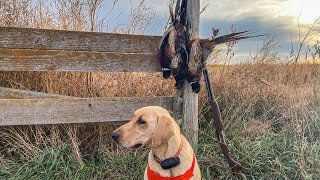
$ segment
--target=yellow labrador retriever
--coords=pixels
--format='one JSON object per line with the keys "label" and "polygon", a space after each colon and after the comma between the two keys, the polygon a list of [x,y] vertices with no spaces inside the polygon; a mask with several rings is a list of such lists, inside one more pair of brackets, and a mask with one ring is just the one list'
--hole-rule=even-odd
{"label": "yellow labrador retriever", "polygon": [[156,106],[148,106],[137,110],[130,121],[117,129],[112,133],[112,137],[121,147],[130,148],[134,148],[147,147],[151,148],[148,158],[148,165],[145,171],[144,178],[146,180],[168,179],[173,180],[195,180],[201,179],[201,173],[193,150],[186,138],[180,133],[180,129],[178,125],[170,115],[168,111],[163,108]]}

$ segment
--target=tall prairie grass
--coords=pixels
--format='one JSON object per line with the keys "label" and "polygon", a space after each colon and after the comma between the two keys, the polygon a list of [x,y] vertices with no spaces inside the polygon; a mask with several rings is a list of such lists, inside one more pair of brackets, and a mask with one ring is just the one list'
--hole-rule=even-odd
{"label": "tall prairie grass", "polygon": [[[253,63],[228,66],[214,66],[210,67],[214,88],[221,108],[227,135],[232,153],[244,165],[243,178],[253,179],[319,179],[320,161],[320,144],[318,138],[320,134],[320,91],[320,66],[316,64],[281,64]],[[0,135],[1,153],[0,178],[25,179],[31,178],[38,179],[47,178],[62,179],[141,179],[146,163],[146,155],[148,150],[125,150],[118,147],[110,138],[110,134],[117,126],[98,124],[74,124],[72,125],[56,125],[1,127]],[[198,156],[203,176],[209,179],[218,179],[232,178],[229,168],[222,155],[216,141],[211,112],[208,105],[206,94],[203,88],[200,94],[200,113],[199,118],[200,124],[199,149]],[[96,96],[140,96],[169,95],[174,93],[173,80],[161,80],[161,73],[149,74],[139,73],[132,75],[126,73],[119,76],[121,84],[113,84],[113,73],[104,75],[105,79],[104,86],[113,88],[111,90],[93,88],[96,82],[91,83]],[[84,97],[91,96],[88,87],[75,88],[75,92],[71,91],[74,82],[69,78],[66,83],[51,92]],[[28,82],[34,82],[25,76],[21,81]],[[49,87],[46,80],[42,87]],[[60,82],[51,87],[59,87]],[[101,83],[101,78],[96,81]],[[71,75],[77,79],[77,75]],[[15,79],[18,84],[22,83]]]}
{"label": "tall prairie grass", "polygon": [[[320,179],[320,143],[319,139],[320,131],[320,64],[314,63],[319,60],[319,42],[309,49],[309,54],[313,61],[297,62],[296,58],[301,52],[291,54],[286,61],[279,62],[277,54],[273,52],[274,48],[273,40],[268,39],[257,54],[249,58],[249,62],[235,65],[218,65],[209,67],[213,82],[214,90],[221,109],[231,152],[243,165],[244,169],[241,175],[243,179]],[[87,124],[16,126],[0,127],[0,179],[142,179],[147,157],[148,150],[128,150],[120,148],[111,140],[110,134],[118,126],[92,123]],[[162,80],[160,73],[85,73],[67,72],[63,73],[53,72],[0,72],[0,86],[81,97],[105,97],[166,96],[175,94],[173,79]],[[138,16],[141,22],[136,22],[125,25],[107,25],[108,14],[102,17],[97,17],[97,11],[105,1],[81,0],[74,1],[64,0],[52,1],[51,6],[40,0],[33,4],[31,0],[0,1],[0,26],[30,27],[75,30],[100,31],[106,26],[108,32],[139,33],[145,33],[145,25],[150,23],[155,15],[148,5],[142,0],[139,6],[133,6],[129,19]],[[199,149],[197,155],[203,176],[207,179],[233,179],[229,168],[219,149],[212,123],[212,116],[206,95],[204,84],[200,93],[199,118]],[[229,44],[226,52],[222,52],[227,61],[233,58],[232,51],[234,44]],[[116,7],[117,1],[110,5],[112,12]],[[52,6],[57,11],[52,11]],[[138,24],[135,28],[131,26]]]}

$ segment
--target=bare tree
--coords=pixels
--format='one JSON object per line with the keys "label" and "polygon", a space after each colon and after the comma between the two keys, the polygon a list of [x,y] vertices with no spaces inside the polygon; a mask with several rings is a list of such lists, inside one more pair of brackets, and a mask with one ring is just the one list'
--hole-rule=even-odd
{"label": "bare tree", "polygon": [[98,12],[101,7],[103,0],[87,0],[88,8],[88,12],[90,19],[90,30],[91,32],[95,31],[96,23],[97,25],[97,20]]}
{"label": "bare tree", "polygon": [[[134,5],[132,1],[130,1],[130,11],[127,23],[124,23],[118,22],[112,29],[113,32],[118,32],[130,34],[144,34],[149,26],[154,22],[155,18],[155,13],[151,7],[152,6],[147,5],[146,1],[144,0],[140,0],[137,5]],[[119,13],[119,17],[123,14]]]}
{"label": "bare tree", "polygon": [[57,24],[59,29],[68,30],[75,30],[80,31],[85,29],[87,21],[86,19],[85,8],[86,4],[84,0],[55,0],[57,1],[53,1],[53,11],[57,11],[53,14],[55,15]]}

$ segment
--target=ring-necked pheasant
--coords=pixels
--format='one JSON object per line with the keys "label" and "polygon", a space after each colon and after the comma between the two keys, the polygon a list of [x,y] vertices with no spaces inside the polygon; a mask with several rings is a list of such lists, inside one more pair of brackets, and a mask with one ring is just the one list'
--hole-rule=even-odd
{"label": "ring-necked pheasant", "polygon": [[175,86],[178,90],[181,88],[185,79],[191,84],[192,91],[196,93],[200,92],[200,83],[203,67],[209,55],[213,50],[216,45],[224,43],[248,38],[261,36],[262,35],[250,36],[250,32],[246,31],[241,32],[237,32],[217,37],[218,31],[215,31],[213,38],[203,39],[191,39],[189,36],[188,29],[187,14],[187,0],[177,0],[175,9],[174,11],[172,6],[169,7],[171,21],[170,26],[164,34],[158,47],[157,54],[157,58],[162,68],[163,78],[167,79],[172,74],[176,82]]}

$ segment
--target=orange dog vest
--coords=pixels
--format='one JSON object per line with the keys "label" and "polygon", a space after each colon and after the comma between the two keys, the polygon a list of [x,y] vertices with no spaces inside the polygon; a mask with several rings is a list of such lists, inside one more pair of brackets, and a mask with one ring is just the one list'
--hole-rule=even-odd
{"label": "orange dog vest", "polygon": [[173,177],[162,177],[157,173],[151,170],[150,166],[148,164],[147,171],[147,175],[149,180],[188,180],[193,176],[194,166],[195,168],[195,163],[196,159],[194,154],[192,164],[190,169],[183,174],[179,176]]}

